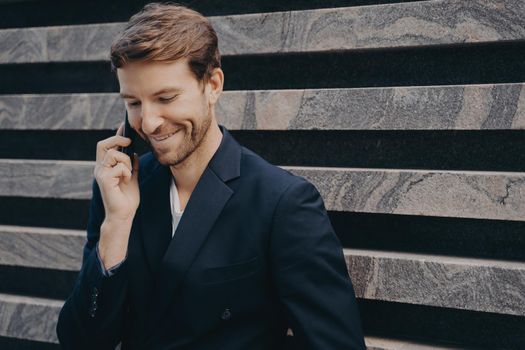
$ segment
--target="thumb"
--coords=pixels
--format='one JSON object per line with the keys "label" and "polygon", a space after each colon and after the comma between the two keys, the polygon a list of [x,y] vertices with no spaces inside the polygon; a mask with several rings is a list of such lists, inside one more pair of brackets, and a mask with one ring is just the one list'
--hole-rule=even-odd
{"label": "thumb", "polygon": [[133,165],[132,178],[131,178],[133,182],[138,182],[139,164],[139,157],[137,153],[134,153],[133,156]]}

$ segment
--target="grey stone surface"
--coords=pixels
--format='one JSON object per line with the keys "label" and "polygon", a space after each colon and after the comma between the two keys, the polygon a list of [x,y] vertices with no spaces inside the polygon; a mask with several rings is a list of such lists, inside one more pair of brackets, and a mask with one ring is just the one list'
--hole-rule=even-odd
{"label": "grey stone surface", "polygon": [[17,296],[4,294],[0,294],[0,336],[53,343],[58,343],[55,330],[59,312],[63,302],[54,300]]}
{"label": "grey stone surface", "polygon": [[347,249],[345,255],[357,297],[361,298],[460,309],[525,316],[525,263],[496,261],[411,254],[394,253]]}
{"label": "grey stone surface", "polygon": [[437,346],[419,343],[420,342],[410,341],[396,340],[384,338],[367,336],[365,339],[367,350],[466,350],[465,348]]}
{"label": "grey stone surface", "polygon": [[[525,221],[525,173],[412,170],[387,169],[329,168],[299,167],[282,167],[295,174],[306,178],[316,186],[322,195],[328,210],[375,213],[419,215]],[[30,197],[87,199],[91,198],[91,185],[93,177],[93,162],[81,161],[7,160],[0,160],[0,195]]]}
{"label": "grey stone surface", "polygon": [[[382,252],[346,249],[345,256],[358,298],[390,301],[515,315],[525,315],[525,263],[495,261]],[[55,325],[62,302],[59,301],[0,294],[0,335],[18,338],[51,342],[56,342]],[[442,347],[432,347],[410,342],[402,342],[378,338],[367,338],[368,349],[436,349],[447,350]]]}
{"label": "grey stone surface", "polygon": [[286,167],[294,174],[305,177],[318,188],[329,210],[341,211],[455,217],[525,221],[525,173],[508,173],[486,172],[379,169]]}
{"label": "grey stone surface", "polygon": [[228,54],[323,51],[388,47],[399,47],[476,42],[487,42],[509,40],[519,40],[525,38],[525,4],[519,0],[501,0],[497,1],[475,0],[464,1],[448,0],[437,0],[369,6],[286,12],[258,15],[260,14],[228,16],[213,22]]}
{"label": "grey stone surface", "polygon": [[93,175],[94,163],[85,161],[58,161],[36,160],[15,160],[5,159],[0,161],[0,196],[16,196],[42,198],[54,198],[87,199],[91,197],[91,186],[93,179]]}
{"label": "grey stone surface", "polygon": [[39,95],[35,94],[17,95],[0,95],[0,129],[31,130],[83,130],[116,129],[119,123],[123,120],[125,111],[124,104],[116,94],[95,93],[91,94],[83,93],[81,94],[59,94]]}
{"label": "grey stone surface", "polygon": [[[436,0],[382,5],[255,14],[209,17],[219,36],[220,48],[223,55],[324,51],[390,47],[401,47],[427,45],[520,40],[525,39],[525,3],[521,0],[500,0],[496,1],[478,0],[461,1],[453,0]],[[50,27],[39,29],[8,29],[0,31],[0,63],[59,61],[107,60],[111,43],[116,34],[123,29],[123,23]],[[36,36],[26,31],[36,31]]]}
{"label": "grey stone surface", "polygon": [[469,129],[473,130],[488,129],[525,129],[525,90],[523,84],[498,84],[496,85],[476,85],[454,86],[335,89],[303,90],[283,90],[227,92],[222,97],[217,109],[217,118],[231,129],[286,130],[308,129],[359,130],[410,130]]}
{"label": "grey stone surface", "polygon": [[0,265],[20,266],[53,269],[77,271],[80,270],[82,250],[86,240],[86,233],[82,231],[28,227],[12,226],[0,226]]}
{"label": "grey stone surface", "polygon": [[[225,91],[220,99],[215,112],[219,121],[231,130],[446,130],[525,129],[525,84],[488,84],[482,85],[376,88],[247,91]],[[95,94],[8,95],[0,95],[0,129],[24,130],[28,129],[61,130],[84,130],[115,129],[122,119],[125,111],[124,105],[116,93]]]}

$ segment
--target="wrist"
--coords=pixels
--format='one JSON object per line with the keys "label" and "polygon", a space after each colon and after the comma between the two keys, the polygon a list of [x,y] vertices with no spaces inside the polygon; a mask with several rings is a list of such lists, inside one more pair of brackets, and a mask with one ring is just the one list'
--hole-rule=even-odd
{"label": "wrist", "polygon": [[131,227],[131,222],[123,221],[104,221],[101,226],[100,237],[98,245],[99,256],[106,270],[118,264],[124,260],[127,254],[127,249]]}

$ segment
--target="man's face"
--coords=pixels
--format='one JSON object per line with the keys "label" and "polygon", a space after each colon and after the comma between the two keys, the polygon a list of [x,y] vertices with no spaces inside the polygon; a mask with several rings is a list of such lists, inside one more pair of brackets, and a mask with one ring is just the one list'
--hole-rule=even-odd
{"label": "man's face", "polygon": [[179,164],[186,159],[198,148],[205,136],[211,124],[213,116],[207,93],[210,87],[207,83],[204,89],[190,70],[186,60],[181,59],[171,63],[159,62],[138,62],[130,63],[117,71],[121,95],[124,98],[130,124],[150,146],[156,158],[161,164],[171,166]]}

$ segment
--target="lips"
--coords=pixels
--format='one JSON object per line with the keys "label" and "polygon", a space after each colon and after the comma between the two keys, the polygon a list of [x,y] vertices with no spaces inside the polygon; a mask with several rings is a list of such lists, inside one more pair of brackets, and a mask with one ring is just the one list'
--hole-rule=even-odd
{"label": "lips", "polygon": [[155,141],[160,142],[165,140],[177,133],[180,130],[176,130],[176,131],[165,135],[154,137],[152,137]]}

